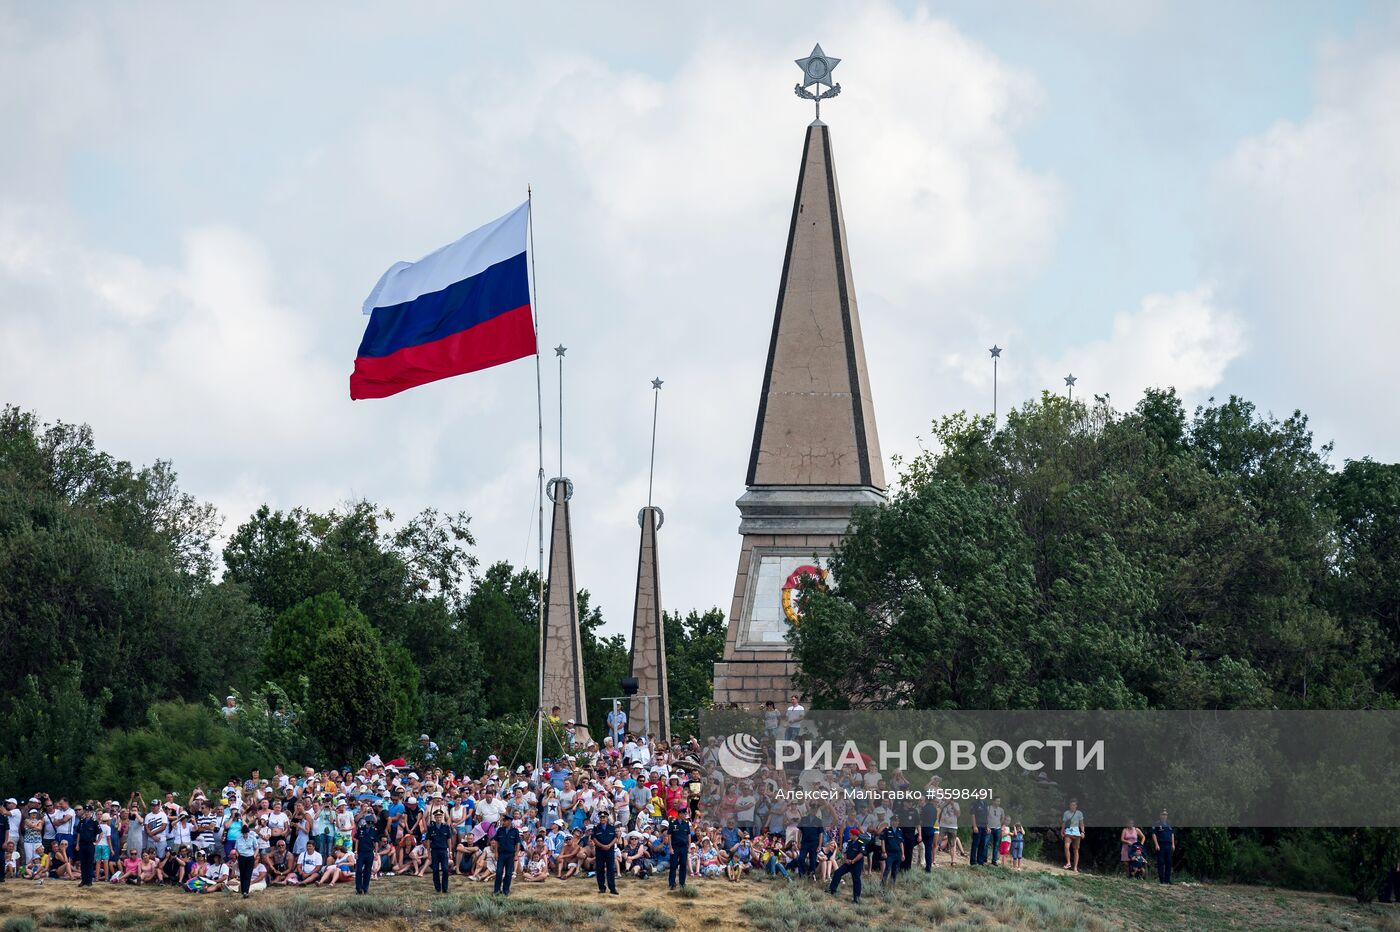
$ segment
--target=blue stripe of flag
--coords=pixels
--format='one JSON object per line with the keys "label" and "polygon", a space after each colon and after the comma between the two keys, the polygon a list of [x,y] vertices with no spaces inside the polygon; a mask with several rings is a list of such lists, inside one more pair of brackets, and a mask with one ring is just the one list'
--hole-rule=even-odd
{"label": "blue stripe of flag", "polygon": [[429,343],[468,329],[507,311],[529,304],[528,275],[525,252],[490,266],[482,272],[437,291],[394,306],[374,308],[357,354],[358,357],[383,357],[407,347]]}

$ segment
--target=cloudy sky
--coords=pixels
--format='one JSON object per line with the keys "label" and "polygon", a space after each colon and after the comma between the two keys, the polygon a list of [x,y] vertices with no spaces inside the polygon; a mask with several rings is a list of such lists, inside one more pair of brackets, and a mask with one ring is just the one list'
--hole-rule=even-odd
{"label": "cloudy sky", "polygon": [[[4,3],[0,9],[0,400],[94,427],[102,447],[137,462],[172,458],[187,488],[221,507],[229,531],[261,503],[322,509],[363,496],[406,514],[428,505],[471,512],[482,560],[534,561],[535,369],[527,360],[378,401],[350,403],[346,381],[364,324],[359,305],[389,263],[419,256],[515,206],[534,185],[541,344],[566,343],[564,472],[573,478],[578,575],[617,631],[630,630],[639,508],[645,502],[652,377],[664,378],[657,460],[663,600],[668,609],[727,607],[738,553],[737,516],[808,105],[793,97],[794,64],[817,41],[838,58],[843,95],[828,105],[882,447],[907,455],[937,415],[991,408],[990,344],[1002,344],[1002,406],[1079,376],[1078,390],[1131,406],[1147,385],[1174,385],[1191,403],[1236,392],[1281,415],[1302,408],[1339,465],[1346,458],[1400,459],[1400,317],[1400,14],[1389,4],[1112,2],[1025,3],[388,4]],[[557,472],[557,373],[551,353],[544,368],[549,474]]]}

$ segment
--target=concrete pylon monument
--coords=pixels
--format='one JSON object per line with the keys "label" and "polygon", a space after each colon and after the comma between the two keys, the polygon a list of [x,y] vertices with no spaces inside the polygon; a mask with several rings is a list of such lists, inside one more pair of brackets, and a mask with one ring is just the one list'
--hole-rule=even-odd
{"label": "concrete pylon monument", "polygon": [[[826,556],[843,536],[855,508],[883,503],[886,486],[872,403],[829,128],[818,117],[807,128],[744,492],[738,503],[742,539],[723,662],[715,664],[715,703],[753,706],[771,699],[784,709],[796,670],[785,638],[790,624],[800,623],[795,593],[804,578],[827,579]],[[800,60],[805,82],[796,88],[798,96],[817,101],[835,96],[841,86],[830,82],[830,71],[838,60],[823,55],[819,45],[811,58]]]}
{"label": "concrete pylon monument", "polygon": [[542,688],[542,704],[545,714],[558,705],[562,720],[573,719],[578,725],[577,735],[581,744],[588,741],[587,706],[581,646],[569,505],[574,486],[568,478],[550,479],[546,492],[553,504],[551,543],[548,578],[548,592],[544,628]]}
{"label": "concrete pylon monument", "polygon": [[[651,736],[669,742],[669,705],[663,616],[659,582],[660,578],[656,534],[665,518],[660,509],[649,505],[641,510],[638,515],[641,532],[631,649],[631,675],[638,680],[638,696],[658,696],[659,700],[650,700]],[[639,731],[644,727],[643,712],[634,700],[629,723],[631,729]]]}

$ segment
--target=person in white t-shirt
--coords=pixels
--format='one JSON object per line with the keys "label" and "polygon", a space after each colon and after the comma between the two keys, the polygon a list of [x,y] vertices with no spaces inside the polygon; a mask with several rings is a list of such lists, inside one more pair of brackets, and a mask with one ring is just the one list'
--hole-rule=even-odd
{"label": "person in white t-shirt", "polygon": [[786,739],[795,740],[800,736],[802,723],[805,718],[805,707],[801,704],[797,695],[793,695],[786,713],[787,720]]}
{"label": "person in white t-shirt", "polygon": [[147,846],[155,849],[157,858],[163,857],[166,850],[169,821],[166,815],[161,811],[159,803],[152,802],[148,813],[144,818],[143,822]]}
{"label": "person in white t-shirt", "polygon": [[320,853],[316,851],[314,847],[308,846],[298,858],[297,864],[296,875],[298,882],[303,884],[315,882],[318,878],[324,862]]}
{"label": "person in white t-shirt", "polygon": [[477,802],[476,810],[479,821],[482,825],[493,824],[498,824],[505,811],[505,803],[498,798],[494,788],[488,787],[483,792],[483,798]]}

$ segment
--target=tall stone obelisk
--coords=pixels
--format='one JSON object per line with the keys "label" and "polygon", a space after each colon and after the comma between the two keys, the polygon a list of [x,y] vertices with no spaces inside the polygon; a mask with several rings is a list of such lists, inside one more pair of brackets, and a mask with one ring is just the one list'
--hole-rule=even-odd
{"label": "tall stone obelisk", "polygon": [[[753,706],[772,699],[784,709],[796,670],[785,638],[790,624],[800,623],[795,593],[804,578],[826,579],[826,557],[845,532],[855,508],[883,503],[886,486],[871,397],[830,133],[818,116],[807,128],[748,468],[745,494],[739,499],[741,547],[723,661],[715,665],[715,704]],[[797,95],[818,101],[837,95],[841,87],[830,82],[830,71],[839,60],[825,56],[818,45],[810,58],[799,60],[805,83],[797,86]]]}
{"label": "tall stone obelisk", "polygon": [[544,624],[542,705],[547,715],[554,706],[560,707],[561,720],[575,720],[578,726],[577,735],[581,742],[588,742],[587,706],[581,646],[569,505],[573,490],[572,481],[562,477],[549,480],[546,492],[553,503],[551,542],[548,578],[548,598]]}
{"label": "tall stone obelisk", "polygon": [[[664,626],[660,589],[656,533],[663,519],[660,509],[649,505],[638,513],[641,535],[632,637],[631,675],[638,680],[638,695],[660,697],[650,701],[651,737],[669,742],[669,709]],[[634,700],[629,724],[632,729],[640,732],[644,725],[643,716]]]}

